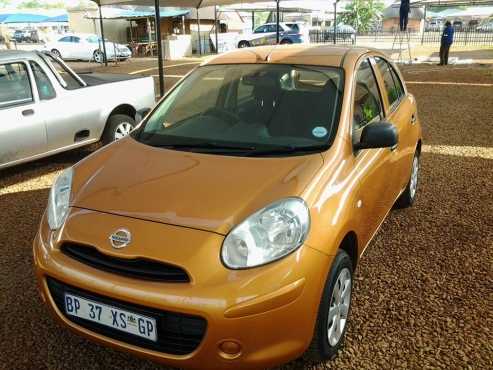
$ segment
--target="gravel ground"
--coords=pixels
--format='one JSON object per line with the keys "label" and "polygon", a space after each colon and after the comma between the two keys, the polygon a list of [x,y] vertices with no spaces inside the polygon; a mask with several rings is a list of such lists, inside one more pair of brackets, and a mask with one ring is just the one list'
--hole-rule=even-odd
{"label": "gravel ground", "polygon": [[[345,349],[335,361],[315,367],[299,360],[278,369],[398,369],[493,369],[493,196],[493,146],[491,142],[491,120],[493,116],[493,87],[438,85],[408,85],[418,100],[425,138],[420,187],[417,203],[412,209],[392,211],[360,263],[356,278],[353,305]],[[32,264],[31,242],[47,200],[49,186],[57,172],[89,154],[90,149],[83,149],[0,172],[0,277],[3,283],[0,289],[0,338],[0,369],[166,369],[155,364],[99,346],[77,336],[58,326],[48,314],[36,292]],[[450,67],[439,70],[431,66],[412,66],[404,68],[406,79],[414,81],[444,81],[493,83],[493,70],[489,67]]]}

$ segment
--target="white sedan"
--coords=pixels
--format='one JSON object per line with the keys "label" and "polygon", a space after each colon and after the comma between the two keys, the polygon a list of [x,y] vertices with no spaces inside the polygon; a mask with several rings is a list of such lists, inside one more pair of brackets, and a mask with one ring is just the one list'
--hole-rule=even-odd
{"label": "white sedan", "polygon": [[[98,63],[102,63],[104,61],[103,52],[103,44],[101,38],[94,34],[73,33],[75,34],[65,34],[56,41],[47,43],[44,49],[50,51],[59,58],[66,60],[83,60],[90,61],[92,60]],[[125,45],[116,43],[105,40],[106,53],[108,61],[117,59],[121,60],[125,60],[131,57],[131,50]]]}

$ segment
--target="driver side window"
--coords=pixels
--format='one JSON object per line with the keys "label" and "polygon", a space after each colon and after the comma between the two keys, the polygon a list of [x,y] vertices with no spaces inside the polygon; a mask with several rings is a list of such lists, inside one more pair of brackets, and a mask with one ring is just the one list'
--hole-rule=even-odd
{"label": "driver side window", "polygon": [[377,82],[372,68],[367,58],[366,60],[362,62],[357,72],[354,97],[353,114],[353,141],[358,142],[363,128],[372,122],[377,121],[383,118],[382,113],[382,107],[380,94]]}

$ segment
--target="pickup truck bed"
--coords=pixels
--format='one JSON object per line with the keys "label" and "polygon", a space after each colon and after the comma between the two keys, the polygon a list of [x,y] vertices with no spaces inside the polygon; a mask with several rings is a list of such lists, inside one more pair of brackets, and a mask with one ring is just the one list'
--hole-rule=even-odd
{"label": "pickup truck bed", "polygon": [[81,73],[78,73],[79,77],[89,86],[94,86],[109,83],[125,81],[143,78],[142,76],[136,75],[120,74],[104,73],[85,72]]}

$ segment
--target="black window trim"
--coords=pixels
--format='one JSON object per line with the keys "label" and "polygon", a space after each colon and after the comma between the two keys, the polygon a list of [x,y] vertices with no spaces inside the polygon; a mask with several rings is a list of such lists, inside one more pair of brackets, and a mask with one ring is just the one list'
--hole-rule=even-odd
{"label": "black window trim", "polygon": [[[41,101],[49,101],[55,99],[58,95],[56,90],[50,78],[46,72],[41,66],[38,61],[34,60],[29,60],[29,67],[31,71],[34,82],[36,86],[36,90],[38,94],[38,100]],[[39,87],[37,83],[35,75],[34,70],[31,65],[31,63],[35,63],[42,72],[46,75],[47,79],[51,86],[54,93],[53,97],[49,99],[42,99],[39,91]]]}
{"label": "black window trim", "polygon": [[25,99],[19,100],[14,100],[3,103],[0,103],[0,110],[28,105],[35,104],[39,98],[37,95],[37,91],[33,88],[33,84],[35,84],[34,77],[31,70],[29,65],[26,60],[12,60],[14,61],[0,62],[0,66],[4,65],[15,64],[23,64],[25,68],[26,72],[28,76],[28,81],[30,86],[31,96],[30,100]]}
{"label": "black window trim", "polygon": [[[404,85],[399,75],[392,64],[384,57],[378,55],[373,58],[378,58],[384,61],[389,69],[389,73],[395,86],[396,86],[396,83],[394,79],[393,72],[396,74],[399,79],[400,85],[402,88],[402,94],[392,103],[389,101],[389,105],[388,112],[386,112],[386,117],[390,116],[392,114],[397,110],[407,93],[405,89]],[[383,72],[379,71],[383,79]],[[375,59],[375,63],[377,63],[376,61]]]}
{"label": "black window trim", "polygon": [[370,66],[371,71],[375,81],[379,95],[380,113],[379,117],[376,117],[369,122],[363,127],[359,129],[355,130],[354,127],[354,123],[353,119],[354,115],[354,101],[355,97],[354,95],[357,79],[355,78],[353,84],[353,91],[351,99],[351,143],[352,141],[352,132],[363,130],[367,126],[372,123],[377,122],[377,118],[380,120],[384,119],[386,115],[384,114],[386,113],[384,107],[382,94],[378,79],[371,61],[372,56],[367,54],[361,57],[356,64],[357,68],[355,68],[355,77],[356,77],[358,71],[364,61],[367,60]]}

